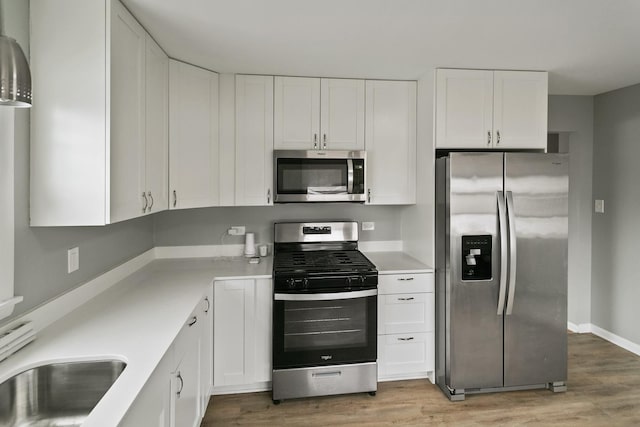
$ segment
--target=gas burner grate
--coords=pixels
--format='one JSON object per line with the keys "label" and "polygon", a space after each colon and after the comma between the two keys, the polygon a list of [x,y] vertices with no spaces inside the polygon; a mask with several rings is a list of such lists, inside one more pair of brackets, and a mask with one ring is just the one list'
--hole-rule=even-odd
{"label": "gas burner grate", "polygon": [[346,251],[307,251],[278,253],[274,260],[275,271],[288,270],[304,271],[311,270],[340,270],[346,268],[352,268],[356,269],[367,268],[375,268],[368,259],[357,250],[350,250]]}

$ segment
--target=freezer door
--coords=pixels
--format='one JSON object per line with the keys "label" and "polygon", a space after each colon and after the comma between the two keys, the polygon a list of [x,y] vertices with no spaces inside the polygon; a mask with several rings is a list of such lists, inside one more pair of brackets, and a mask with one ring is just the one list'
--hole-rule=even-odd
{"label": "freezer door", "polygon": [[449,158],[447,182],[448,192],[447,208],[449,212],[447,262],[447,277],[445,285],[446,363],[446,384],[453,389],[486,388],[503,386],[503,314],[497,314],[500,266],[500,239],[498,233],[498,196],[503,188],[503,153],[452,153]]}
{"label": "freezer door", "polygon": [[515,232],[515,248],[511,248],[510,277],[515,276],[515,282],[510,283],[505,314],[505,332],[504,386],[534,385],[567,380],[567,300],[568,200],[568,159],[567,155],[528,153],[505,153],[505,190],[508,197],[507,209],[510,224]]}

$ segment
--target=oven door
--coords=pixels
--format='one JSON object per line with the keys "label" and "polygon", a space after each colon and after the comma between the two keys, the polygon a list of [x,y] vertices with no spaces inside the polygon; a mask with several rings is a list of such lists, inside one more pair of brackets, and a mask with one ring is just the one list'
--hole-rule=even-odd
{"label": "oven door", "polygon": [[274,202],[278,203],[299,202],[365,202],[365,153],[357,151],[330,151],[274,150],[274,175],[275,197]]}
{"label": "oven door", "polygon": [[278,293],[274,294],[273,325],[273,368],[278,369],[339,364],[369,362],[376,361],[377,355],[377,289],[359,291],[312,294],[294,294]]}

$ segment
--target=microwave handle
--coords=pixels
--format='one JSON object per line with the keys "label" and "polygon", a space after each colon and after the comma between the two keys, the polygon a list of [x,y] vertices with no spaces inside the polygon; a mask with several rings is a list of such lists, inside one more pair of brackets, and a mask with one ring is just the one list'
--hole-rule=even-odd
{"label": "microwave handle", "polygon": [[347,159],[347,169],[348,167],[347,176],[347,193],[349,194],[353,194],[354,178],[354,171],[353,160],[351,159]]}

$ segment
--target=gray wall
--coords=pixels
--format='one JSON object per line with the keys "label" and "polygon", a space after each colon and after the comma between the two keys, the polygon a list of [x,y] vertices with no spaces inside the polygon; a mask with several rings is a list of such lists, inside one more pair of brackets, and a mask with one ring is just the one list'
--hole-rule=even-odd
{"label": "gray wall", "polygon": [[578,326],[590,324],[591,320],[591,272],[589,267],[591,263],[592,182],[593,142],[593,96],[549,96],[549,118],[548,127],[550,132],[560,132],[560,142],[568,141],[570,183],[569,202],[569,248],[568,271],[568,320]]}
{"label": "gray wall", "polygon": [[605,214],[594,214],[593,220],[592,307],[592,324],[640,345],[640,325],[638,311],[640,296],[637,272],[639,263],[638,246],[640,239],[640,162],[640,84],[595,96],[593,192],[594,199],[605,199]]}
{"label": "gray wall", "polygon": [[[63,228],[30,228],[28,224],[29,210],[29,110],[16,110],[15,133],[15,294],[24,296],[24,301],[18,305],[10,318],[3,319],[0,324],[8,323],[11,319],[87,281],[153,247],[153,221],[150,217],[105,227]],[[18,41],[28,56],[29,2],[22,0],[4,0],[5,24],[5,32]],[[80,253],[80,269],[72,274],[67,274],[67,249],[79,245]],[[34,94],[34,101],[37,106],[37,94]]]}
{"label": "gray wall", "polygon": [[227,229],[232,226],[246,226],[246,232],[256,232],[256,243],[273,243],[273,221],[293,221],[342,220],[371,221],[375,222],[375,231],[360,231],[360,240],[366,241],[377,240],[401,240],[401,213],[405,206],[369,206],[357,204],[306,205],[296,204],[286,204],[269,207],[224,207],[162,212],[154,216],[156,246],[201,245],[238,244],[243,242],[243,237],[226,235]]}

